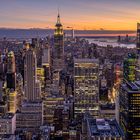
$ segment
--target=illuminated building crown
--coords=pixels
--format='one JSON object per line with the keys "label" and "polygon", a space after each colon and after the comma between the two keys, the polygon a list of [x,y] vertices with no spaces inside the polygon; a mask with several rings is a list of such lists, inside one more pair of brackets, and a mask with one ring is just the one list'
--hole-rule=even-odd
{"label": "illuminated building crown", "polygon": [[60,15],[58,11],[57,22],[55,26],[56,27],[55,31],[55,35],[63,35],[63,27],[60,21]]}

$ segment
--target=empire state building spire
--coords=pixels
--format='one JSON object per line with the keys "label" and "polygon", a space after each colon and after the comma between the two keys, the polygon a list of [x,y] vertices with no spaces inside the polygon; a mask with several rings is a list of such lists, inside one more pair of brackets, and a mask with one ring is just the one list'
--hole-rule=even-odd
{"label": "empire state building spire", "polygon": [[52,63],[53,67],[52,65],[53,70],[57,70],[59,71],[63,69],[64,67],[64,36],[63,27],[60,21],[60,15],[58,11],[57,22],[55,26],[54,37],[53,55],[53,63],[52,61],[53,65]]}
{"label": "empire state building spire", "polygon": [[61,24],[60,19],[60,15],[58,11],[57,21],[56,25],[60,25]]}
{"label": "empire state building spire", "polygon": [[60,15],[58,10],[58,13],[57,20],[56,27],[62,27],[62,25],[60,19]]}
{"label": "empire state building spire", "polygon": [[58,9],[58,13],[56,26],[62,26],[60,19],[60,15],[59,8]]}
{"label": "empire state building spire", "polygon": [[58,12],[57,21],[55,27],[56,27],[55,31],[55,35],[62,35],[63,33],[63,27],[60,20],[60,15],[58,10]]}

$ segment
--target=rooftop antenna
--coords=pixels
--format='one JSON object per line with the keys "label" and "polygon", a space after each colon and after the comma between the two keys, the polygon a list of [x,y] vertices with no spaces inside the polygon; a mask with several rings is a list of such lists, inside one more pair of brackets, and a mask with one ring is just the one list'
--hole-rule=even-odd
{"label": "rooftop antenna", "polygon": [[57,20],[57,24],[60,24],[60,10],[58,6],[58,13]]}

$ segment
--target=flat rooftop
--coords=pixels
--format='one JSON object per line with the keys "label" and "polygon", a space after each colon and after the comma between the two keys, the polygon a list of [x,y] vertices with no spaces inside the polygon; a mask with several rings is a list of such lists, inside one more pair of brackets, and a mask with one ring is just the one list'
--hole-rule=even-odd
{"label": "flat rooftop", "polygon": [[119,126],[116,120],[114,119],[98,119],[88,118],[87,123],[88,123],[88,127],[90,134],[90,136],[102,136],[107,137],[107,136],[111,137],[115,137],[119,138],[124,136],[123,132]]}
{"label": "flat rooftop", "polygon": [[135,93],[140,92],[140,81],[137,81],[133,82],[128,82],[124,84],[120,85],[124,88],[122,89],[125,89],[127,92],[132,93],[130,92]]}
{"label": "flat rooftop", "polygon": [[80,59],[74,58],[74,63],[99,63],[99,60],[97,59],[87,59],[89,58]]}

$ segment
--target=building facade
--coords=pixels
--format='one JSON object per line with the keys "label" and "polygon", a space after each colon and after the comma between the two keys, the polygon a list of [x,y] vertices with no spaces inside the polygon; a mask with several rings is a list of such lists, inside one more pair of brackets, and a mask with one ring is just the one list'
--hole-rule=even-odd
{"label": "building facade", "polygon": [[15,61],[15,57],[13,52],[12,51],[8,53],[7,64],[7,72],[6,76],[7,84],[7,88],[15,90],[16,88],[16,76]]}
{"label": "building facade", "polygon": [[20,131],[21,130],[28,130],[30,132],[34,132],[38,130],[39,130],[40,126],[43,125],[43,103],[41,102],[24,102],[22,105],[22,107],[20,111],[15,114],[17,114],[16,129]]}
{"label": "building facade", "polygon": [[64,36],[63,27],[60,21],[60,16],[58,13],[57,22],[55,26],[56,28],[54,34],[54,42],[52,54],[53,56],[52,69],[55,70],[59,71],[63,69],[64,67]]}
{"label": "building facade", "polygon": [[122,84],[121,85],[119,93],[119,99],[120,111],[119,109],[120,114],[119,115],[120,123],[123,129],[127,140],[136,140],[140,139],[140,107],[140,83],[139,81],[137,82],[129,82]]}
{"label": "building facade", "polygon": [[10,135],[15,133],[16,127],[16,115],[11,113],[6,113],[6,114],[0,117],[0,135],[1,135],[8,134],[6,135],[10,134]]}
{"label": "building facade", "polygon": [[25,95],[25,99],[28,101],[34,101],[40,99],[39,84],[37,80],[37,75],[36,70],[37,68],[36,55],[32,48],[31,48],[29,49],[28,49],[25,55],[24,68],[24,83]]}
{"label": "building facade", "polygon": [[84,113],[87,111],[94,115],[97,115],[98,113],[99,108],[98,104],[99,96],[99,86],[98,71],[99,63],[97,59],[75,59],[74,62],[74,100],[75,98],[74,105],[74,110],[75,116],[78,114]]}

